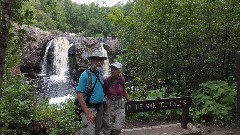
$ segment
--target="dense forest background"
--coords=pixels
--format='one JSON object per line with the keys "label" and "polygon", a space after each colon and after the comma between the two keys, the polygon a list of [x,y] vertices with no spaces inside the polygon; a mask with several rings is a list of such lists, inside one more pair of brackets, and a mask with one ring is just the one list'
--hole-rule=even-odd
{"label": "dense forest background", "polygon": [[[118,58],[124,65],[124,73],[128,81],[128,86],[135,86],[129,90],[131,99],[140,99],[189,95],[194,95],[194,102],[191,115],[193,120],[204,122],[222,123],[234,121],[236,104],[236,53],[239,49],[240,37],[240,5],[238,0],[137,0],[130,1],[124,5],[118,3],[112,7],[103,7],[98,4],[94,3],[87,5],[74,3],[70,0],[8,0],[0,2],[2,11],[0,15],[2,18],[2,28],[5,23],[4,18],[6,14],[10,15],[10,20],[6,19],[12,23],[31,25],[49,31],[59,31],[71,33],[75,33],[82,36],[99,37],[113,37],[118,39],[121,43],[122,47],[122,51]],[[7,44],[1,44],[1,68],[0,86],[3,100],[0,104],[0,124],[6,129],[10,128],[14,123],[21,130],[33,120],[44,120],[51,116],[54,111],[43,112],[38,109],[34,108],[34,101],[26,98],[28,94],[31,95],[32,89],[27,83],[22,75],[14,75],[12,71],[21,57],[21,51],[24,46],[21,35],[17,36],[13,34],[13,29],[9,29]],[[57,118],[55,122],[56,126],[54,132],[66,134],[75,130],[78,124],[72,117],[64,120]],[[1,28],[1,42],[6,36],[6,30]],[[163,116],[166,114],[174,115],[179,112],[166,113],[159,115],[152,113],[151,116]],[[70,109],[72,105],[67,105],[65,109]],[[71,127],[66,126],[67,123],[72,123]],[[6,4],[11,7],[8,10]],[[22,118],[16,122],[16,118]],[[17,106],[19,110],[14,110]],[[53,131],[49,129],[48,132]]]}
{"label": "dense forest background", "polygon": [[[38,27],[45,30],[60,30],[60,31],[80,34],[84,36],[110,36],[113,32],[113,26],[107,18],[108,14],[110,13],[111,9],[110,7],[100,7],[98,3],[93,3],[88,5],[84,4],[80,5],[76,3],[74,3],[70,0],[31,0],[23,4],[21,11],[21,16],[17,16],[22,18],[21,23],[30,25]],[[121,2],[115,6],[121,7]]]}

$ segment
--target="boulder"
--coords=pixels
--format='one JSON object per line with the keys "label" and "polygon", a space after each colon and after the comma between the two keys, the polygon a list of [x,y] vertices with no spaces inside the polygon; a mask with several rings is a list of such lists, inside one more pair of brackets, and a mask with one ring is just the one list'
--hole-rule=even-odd
{"label": "boulder", "polygon": [[[68,33],[60,32],[56,31],[52,32],[45,31],[31,26],[23,25],[20,26],[15,24],[15,33],[20,34],[25,33],[23,37],[24,47],[22,51],[22,57],[21,62],[17,64],[19,69],[15,69],[16,71],[20,71],[24,73],[31,78],[40,73],[42,68],[43,60],[48,43],[55,38],[60,37],[66,37],[69,42],[71,46],[68,51],[69,57],[69,65],[70,73],[73,77],[76,76],[78,77],[81,72],[89,66],[89,62],[87,58],[92,52],[96,48],[100,47],[100,43],[103,43],[103,47],[107,51],[110,63],[113,61],[120,52],[121,47],[119,41],[110,37],[106,38],[85,37],[72,33]],[[46,58],[50,61],[52,61],[53,48],[50,47],[48,54],[50,55]]]}

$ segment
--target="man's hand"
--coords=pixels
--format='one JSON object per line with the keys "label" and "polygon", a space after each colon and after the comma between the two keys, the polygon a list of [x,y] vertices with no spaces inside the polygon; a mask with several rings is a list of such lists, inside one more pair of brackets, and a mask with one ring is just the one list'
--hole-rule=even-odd
{"label": "man's hand", "polygon": [[83,110],[83,112],[84,112],[87,119],[89,123],[94,124],[95,122],[95,117],[92,113],[88,108],[85,102],[83,97],[83,93],[79,92],[78,91],[77,96],[78,100]]}
{"label": "man's hand", "polygon": [[90,110],[89,112],[88,110],[88,113],[86,113],[86,117],[89,123],[94,124],[95,122],[95,117]]}

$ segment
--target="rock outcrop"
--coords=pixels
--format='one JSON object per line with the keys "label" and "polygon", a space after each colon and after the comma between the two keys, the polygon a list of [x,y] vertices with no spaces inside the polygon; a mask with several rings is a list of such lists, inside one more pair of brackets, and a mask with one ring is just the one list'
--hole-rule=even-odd
{"label": "rock outcrop", "polygon": [[81,36],[71,33],[56,32],[52,32],[44,31],[38,28],[33,27],[24,25],[20,26],[16,25],[15,27],[15,31],[18,35],[19,34],[23,32],[25,33],[23,39],[25,44],[24,48],[22,52],[22,57],[21,61],[18,65],[17,67],[21,69],[19,70],[24,73],[27,73],[27,75],[32,76],[41,72],[41,66],[43,62],[43,58],[45,53],[48,42],[58,37],[66,37],[71,45],[72,44],[73,44],[71,48],[69,48],[69,54],[70,64],[69,66],[71,74],[77,74],[77,76],[79,76],[79,72],[88,67],[89,63],[90,62],[86,59],[92,51],[100,46],[100,43],[103,43],[103,48],[108,51],[107,52],[109,57],[110,64],[114,60],[117,54],[119,54],[120,50],[120,44],[117,39],[107,38],[103,38],[85,37]]}

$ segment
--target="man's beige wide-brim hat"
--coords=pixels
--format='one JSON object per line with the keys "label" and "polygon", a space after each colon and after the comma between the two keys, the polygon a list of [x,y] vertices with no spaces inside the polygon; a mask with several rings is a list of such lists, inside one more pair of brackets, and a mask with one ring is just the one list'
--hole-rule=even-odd
{"label": "man's beige wide-brim hat", "polygon": [[92,55],[88,57],[88,60],[97,59],[107,60],[107,57],[104,57],[103,52],[99,50],[95,50],[92,54]]}

